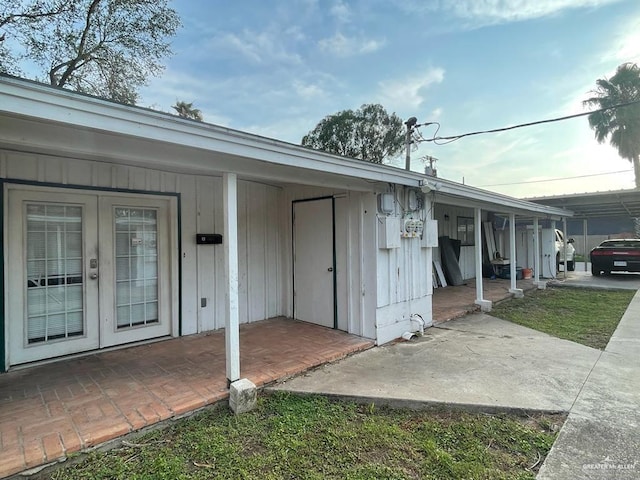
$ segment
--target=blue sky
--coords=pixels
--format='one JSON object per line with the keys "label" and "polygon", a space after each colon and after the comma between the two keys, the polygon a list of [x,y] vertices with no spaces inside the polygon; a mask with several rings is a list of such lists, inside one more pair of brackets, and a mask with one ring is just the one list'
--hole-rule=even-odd
{"label": "blue sky", "polygon": [[[173,4],[184,24],[173,43],[174,56],[168,59],[166,71],[141,92],[141,105],[167,110],[177,99],[195,103],[208,122],[296,143],[326,115],[367,103],[379,103],[404,119],[415,115],[419,122],[439,121],[442,127],[438,135],[447,136],[584,112],[581,103],[598,78],[611,76],[621,62],[640,62],[640,3],[636,0],[432,0],[246,0],[242,2],[201,0],[175,0]],[[606,145],[597,145],[585,118],[463,139],[443,146],[423,142],[413,154],[412,170],[423,171],[425,154],[437,157],[438,176],[520,197],[627,188],[634,186],[631,164]],[[420,129],[427,139],[434,131],[432,126]],[[582,177],[557,181],[544,181],[566,177]],[[394,164],[405,165],[401,157]]]}

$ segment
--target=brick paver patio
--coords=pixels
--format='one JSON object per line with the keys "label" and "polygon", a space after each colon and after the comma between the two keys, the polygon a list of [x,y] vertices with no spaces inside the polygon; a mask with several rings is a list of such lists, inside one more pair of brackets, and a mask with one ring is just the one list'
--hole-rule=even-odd
{"label": "brick paver patio", "polygon": [[[476,296],[475,285],[475,278],[467,281],[465,285],[447,287],[434,289],[432,304],[433,322],[439,323],[461,317],[472,312],[479,311],[479,306],[474,304]],[[490,300],[496,302],[513,297],[509,292],[510,284],[510,280],[500,279],[483,279],[483,295],[486,300]],[[526,291],[536,288],[532,279],[517,280],[517,287]]]}
{"label": "brick paver patio", "polygon": [[[104,442],[166,419],[180,415],[227,398],[228,393],[225,369],[224,331],[207,335],[190,336],[55,362],[0,374],[0,478],[57,460],[69,454]],[[241,376],[260,386],[373,346],[371,341],[342,332],[288,319],[278,318],[241,326]]]}

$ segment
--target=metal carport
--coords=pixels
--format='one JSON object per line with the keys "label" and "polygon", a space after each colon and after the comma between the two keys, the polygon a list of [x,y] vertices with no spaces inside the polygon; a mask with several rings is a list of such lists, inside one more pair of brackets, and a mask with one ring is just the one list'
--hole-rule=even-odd
{"label": "metal carport", "polygon": [[[525,200],[547,206],[559,208],[565,208],[573,212],[573,219],[583,219],[583,237],[585,254],[587,249],[587,242],[588,220],[595,218],[610,218],[615,217],[640,218],[640,189],[634,189],[584,193],[529,198]],[[585,260],[585,272],[588,264]]]}

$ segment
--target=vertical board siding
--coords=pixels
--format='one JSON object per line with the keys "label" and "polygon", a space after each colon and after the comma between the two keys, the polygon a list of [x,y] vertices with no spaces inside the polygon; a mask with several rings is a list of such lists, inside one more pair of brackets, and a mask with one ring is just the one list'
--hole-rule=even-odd
{"label": "vertical board siding", "polygon": [[[198,332],[198,313],[199,305],[198,301],[197,254],[195,239],[197,220],[196,177],[190,176],[180,176],[177,182],[178,189],[181,194],[181,222],[182,250],[181,254],[182,268],[182,334],[192,334]],[[122,176],[123,180],[127,177]]]}
{"label": "vertical board siding", "polygon": [[[347,192],[343,190],[317,187],[291,186],[285,189],[284,196],[285,214],[284,223],[287,232],[282,238],[282,249],[284,253],[283,266],[284,271],[289,272],[293,271],[293,263],[292,227],[291,208],[294,201],[334,196],[335,200],[336,269],[338,327],[354,334],[375,339],[375,326],[373,320],[375,313],[367,318],[363,307],[365,291],[363,284],[362,268],[364,264],[376,265],[371,256],[366,263],[363,258],[365,245],[375,245],[375,235],[364,239],[362,225],[364,212],[368,207],[363,202],[363,198],[368,197],[375,199],[374,195],[365,193]],[[283,293],[283,308],[290,317],[293,313],[293,284],[289,282]],[[374,289],[370,294],[376,294]]]}
{"label": "vertical board siding", "polygon": [[336,283],[337,307],[337,326],[339,330],[349,331],[349,289],[349,273],[350,267],[348,259],[352,248],[349,238],[350,226],[350,218],[349,199],[345,197],[340,197],[335,199],[335,240],[336,246],[342,246],[336,249]]}
{"label": "vertical board siding", "polygon": [[[198,302],[198,331],[207,331],[216,329],[215,302],[215,296],[216,288],[222,288],[222,285],[218,286],[215,264],[216,251],[220,249],[215,245],[197,245],[197,258],[198,300],[207,302],[204,307]],[[214,207],[215,201],[215,191],[221,191],[212,178],[208,177],[199,177],[196,181],[197,215],[196,233],[221,233],[215,229]]]}
{"label": "vertical board siding", "polygon": [[[181,226],[182,250],[180,254],[182,265],[182,334],[190,334],[224,327],[224,286],[219,283],[223,276],[223,255],[221,245],[196,245],[195,233],[223,233],[222,184],[221,177],[185,175],[143,168],[36,154],[0,151],[0,171],[2,178],[55,184],[172,193],[181,194]],[[283,302],[283,289],[287,284],[283,260],[283,235],[288,234],[288,229],[283,230],[285,214],[281,188],[248,181],[239,181],[239,258],[241,298],[241,322],[255,321],[287,314]],[[207,307],[201,307],[201,298],[207,298]]]}
{"label": "vertical board siding", "polygon": [[459,263],[461,271],[462,278],[466,280],[475,278],[475,246],[462,246],[460,256]]}
{"label": "vertical board siding", "polygon": [[[383,307],[389,305],[401,303],[420,298],[431,293],[431,286],[430,281],[431,271],[427,254],[427,249],[421,247],[421,242],[419,238],[402,238],[400,248],[378,249],[378,266],[377,307]],[[417,211],[414,215],[419,218],[426,219],[427,213],[431,207],[429,199],[425,197],[425,204],[421,210]],[[404,219],[401,207],[406,201],[396,202],[396,215]],[[397,192],[397,198],[404,198],[406,190],[399,188]],[[378,215],[378,221],[380,221],[381,215]]]}
{"label": "vertical board siding", "polygon": [[375,194],[361,194],[360,199],[360,245],[361,286],[360,309],[360,323],[363,337],[377,339],[377,329],[376,320],[370,321],[376,318],[376,304],[377,286],[379,281],[377,273],[377,263],[374,259],[379,261],[377,241],[377,222],[376,217],[377,199]]}

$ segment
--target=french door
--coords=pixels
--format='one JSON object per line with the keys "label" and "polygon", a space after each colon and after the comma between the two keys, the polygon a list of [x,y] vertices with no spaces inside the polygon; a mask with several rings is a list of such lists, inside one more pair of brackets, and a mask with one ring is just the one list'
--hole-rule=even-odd
{"label": "french door", "polygon": [[7,275],[8,301],[9,357],[12,365],[163,336],[171,334],[171,277],[169,220],[170,200],[148,196],[80,193],[57,190],[29,190],[8,185],[8,266]]}

